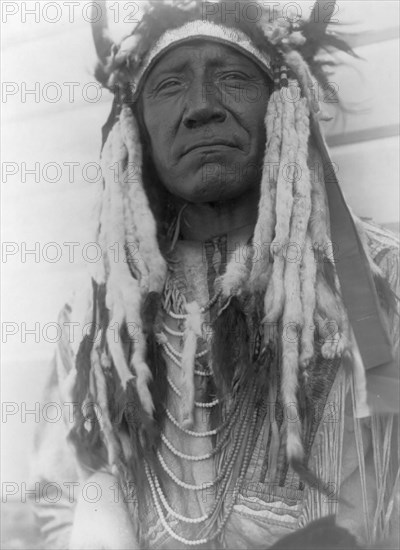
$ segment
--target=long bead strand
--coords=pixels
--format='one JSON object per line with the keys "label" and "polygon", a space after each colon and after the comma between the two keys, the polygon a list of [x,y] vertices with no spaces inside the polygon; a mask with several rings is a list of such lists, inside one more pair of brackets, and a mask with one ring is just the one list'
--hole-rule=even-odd
{"label": "long bead strand", "polygon": [[161,435],[161,439],[170,451],[176,456],[185,460],[190,461],[198,461],[207,460],[211,458],[221,450],[230,434],[230,430],[238,415],[241,409],[238,407],[232,416],[228,424],[225,432],[214,448],[207,454],[198,456],[194,455],[188,455],[181,452],[173,446],[173,445],[164,434]]}
{"label": "long bead strand", "polygon": [[[251,449],[257,417],[254,412],[250,432],[246,446],[243,462],[240,471],[239,477],[234,489],[231,502],[217,530],[211,536],[198,539],[187,539],[177,534],[169,525],[164,515],[162,508],[157,499],[157,492],[162,503],[161,496],[162,490],[157,491],[150,474],[146,469],[147,476],[150,484],[153,500],[161,522],[171,537],[180,542],[189,546],[195,546],[209,543],[212,540],[219,536],[230,516],[234,506],[251,458]],[[232,470],[232,468],[226,478],[225,487],[219,488],[215,502],[209,513],[198,518],[189,518],[175,512],[168,504],[163,494],[167,506],[165,506],[168,512],[181,521],[187,523],[202,523],[212,516],[217,508],[219,500],[229,480]],[[247,427],[247,422],[243,422],[241,427],[239,436],[234,443],[235,451],[232,455],[232,464],[234,465],[239,449],[238,445],[241,441]]]}
{"label": "long bead strand", "polygon": [[239,450],[237,447],[237,443],[241,440],[244,435],[244,431],[247,426],[246,417],[244,414],[242,418],[239,422],[238,436],[235,440],[231,455],[225,463],[220,474],[212,481],[198,485],[189,484],[179,479],[168,467],[159,450],[157,452],[157,456],[159,460],[160,464],[167,475],[179,486],[186,489],[196,491],[202,490],[207,487],[211,487],[223,479],[231,463],[233,464]]}
{"label": "long bead strand", "polygon": [[[212,401],[208,402],[195,402],[195,407],[202,408],[212,408],[219,404],[220,400],[217,398]],[[178,397],[182,398],[182,393],[176,386],[172,380],[169,375],[167,375],[167,379],[168,383],[173,391]]]}

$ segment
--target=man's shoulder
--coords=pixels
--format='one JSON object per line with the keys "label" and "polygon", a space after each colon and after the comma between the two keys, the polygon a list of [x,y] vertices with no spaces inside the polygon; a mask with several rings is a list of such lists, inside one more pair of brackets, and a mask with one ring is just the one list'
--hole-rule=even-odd
{"label": "man's shoulder", "polygon": [[379,264],[381,259],[388,253],[399,253],[400,240],[399,235],[385,227],[376,223],[370,219],[362,218],[361,220],[363,228],[367,237],[369,252],[374,261]]}
{"label": "man's shoulder", "polygon": [[383,276],[387,279],[395,293],[400,289],[400,242],[399,235],[385,227],[381,226],[369,219],[362,219],[362,226],[365,233],[368,247],[368,251],[374,263],[378,265],[381,271]]}
{"label": "man's shoulder", "polygon": [[370,256],[379,269],[380,273],[386,280],[391,290],[390,299],[392,306],[388,312],[388,330],[391,336],[393,347],[393,352],[396,358],[399,351],[399,332],[400,328],[399,324],[400,318],[398,310],[400,295],[400,270],[399,237],[393,232],[388,229],[378,225],[370,220],[362,220],[363,229],[365,234]]}

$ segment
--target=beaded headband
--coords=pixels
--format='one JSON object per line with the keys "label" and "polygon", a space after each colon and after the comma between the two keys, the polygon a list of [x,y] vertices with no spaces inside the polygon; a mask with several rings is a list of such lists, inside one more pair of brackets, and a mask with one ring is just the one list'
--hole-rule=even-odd
{"label": "beaded headband", "polygon": [[[230,28],[207,21],[197,20],[188,23],[179,28],[166,31],[149,52],[138,73],[134,75],[133,80],[136,98],[140,93],[141,86],[146,77],[154,66],[162,56],[172,49],[182,44],[196,40],[206,40],[228,45],[254,60],[272,79],[272,63],[271,58],[266,52],[262,52],[255,46],[247,35],[238,29]],[[120,55],[125,55],[132,47],[130,38],[129,38],[121,44]]]}

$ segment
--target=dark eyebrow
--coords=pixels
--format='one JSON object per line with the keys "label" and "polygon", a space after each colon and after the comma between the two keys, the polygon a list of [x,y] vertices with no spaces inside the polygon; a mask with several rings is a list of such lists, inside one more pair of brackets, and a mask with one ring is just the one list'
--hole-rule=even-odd
{"label": "dark eyebrow", "polygon": [[[181,73],[185,71],[190,62],[186,60],[180,63],[175,61],[173,58],[168,61],[169,66],[166,67],[159,71],[156,70],[156,65],[152,70],[149,75],[149,80],[157,79],[167,74],[174,73]],[[243,59],[243,60],[233,56],[225,56],[221,54],[217,54],[213,59],[208,60],[208,65],[211,69],[218,68],[225,65],[227,62],[231,62],[234,65],[244,65],[247,67],[251,68],[251,62],[244,62],[246,58]]]}
{"label": "dark eyebrow", "polygon": [[181,73],[186,69],[188,65],[187,61],[180,63],[178,63],[174,64],[172,60],[170,66],[168,66],[161,70],[157,71],[156,67],[153,67],[153,70],[151,70],[147,80],[151,81],[157,79],[165,75],[172,73]]}

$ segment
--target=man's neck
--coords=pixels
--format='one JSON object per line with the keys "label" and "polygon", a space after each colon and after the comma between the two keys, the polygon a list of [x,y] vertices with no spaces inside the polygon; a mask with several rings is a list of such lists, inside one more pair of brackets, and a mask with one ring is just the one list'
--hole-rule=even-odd
{"label": "man's neck", "polygon": [[243,227],[248,226],[254,227],[257,220],[259,195],[257,189],[253,192],[232,200],[218,203],[187,203],[182,213],[180,229],[182,237],[186,240],[200,241],[204,241],[223,234],[228,234]]}

